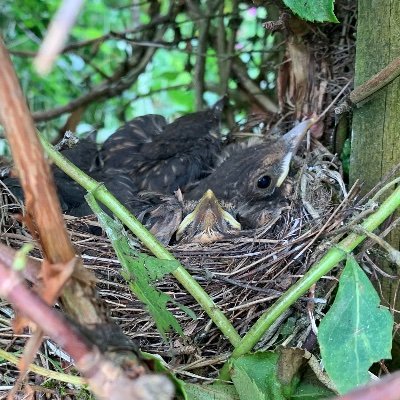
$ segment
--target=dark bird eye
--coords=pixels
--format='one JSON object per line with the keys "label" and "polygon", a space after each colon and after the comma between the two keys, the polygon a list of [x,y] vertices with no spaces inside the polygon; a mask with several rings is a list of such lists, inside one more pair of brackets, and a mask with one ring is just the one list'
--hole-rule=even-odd
{"label": "dark bird eye", "polygon": [[257,184],[258,188],[265,189],[269,187],[271,183],[271,177],[267,175],[265,175],[258,179],[258,180]]}

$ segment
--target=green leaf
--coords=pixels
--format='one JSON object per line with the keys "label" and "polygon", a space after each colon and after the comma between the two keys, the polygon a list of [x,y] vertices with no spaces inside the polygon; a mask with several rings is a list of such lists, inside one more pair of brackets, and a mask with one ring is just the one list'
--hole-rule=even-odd
{"label": "green leaf", "polygon": [[176,394],[178,398],[182,398],[185,400],[189,400],[186,391],[186,386],[185,382],[177,378],[171,371],[168,367],[166,363],[161,356],[144,352],[140,352],[141,358],[148,361],[148,364],[151,364],[151,370],[155,373],[161,373],[166,374],[171,381],[175,385]]}
{"label": "green leaf", "polygon": [[291,398],[291,400],[321,400],[333,397],[335,396],[335,393],[323,386],[309,383],[305,383],[301,382],[295,393]]}
{"label": "green leaf", "polygon": [[334,13],[334,0],[283,0],[286,5],[296,14],[301,18],[305,20],[321,22],[339,22],[336,17]]}
{"label": "green leaf", "polygon": [[379,307],[379,297],[373,286],[354,258],[349,257],[340,279],[338,291],[334,302],[327,314],[320,324],[318,336],[324,367],[340,393],[344,393],[358,386],[368,383],[370,379],[368,371],[371,365],[375,362],[385,358],[391,358],[391,352],[393,317],[388,310]]}
{"label": "green leaf", "polygon": [[152,284],[174,270],[179,266],[179,262],[168,260],[162,260],[140,253],[131,246],[129,239],[122,225],[118,220],[114,220],[105,213],[100,207],[91,193],[88,193],[85,197],[88,203],[96,215],[100,223],[111,241],[122,267],[122,275],[127,281],[132,292],[145,304],[148,311],[152,316],[161,335],[165,340],[167,332],[173,329],[180,334],[182,334],[182,330],[178,322],[171,312],[166,307],[167,303],[171,301],[192,317],[196,317],[189,309],[172,300],[168,295],[155,288]]}
{"label": "green leaf", "polygon": [[304,362],[303,353],[302,349],[283,348],[275,352],[260,352],[243,356],[233,361],[231,375],[232,379],[241,399],[264,400],[281,400],[291,398],[299,382],[299,370]]}
{"label": "green leaf", "polygon": [[233,385],[216,383],[211,385],[185,384],[184,388],[188,399],[193,400],[239,400],[239,397],[234,386]]}

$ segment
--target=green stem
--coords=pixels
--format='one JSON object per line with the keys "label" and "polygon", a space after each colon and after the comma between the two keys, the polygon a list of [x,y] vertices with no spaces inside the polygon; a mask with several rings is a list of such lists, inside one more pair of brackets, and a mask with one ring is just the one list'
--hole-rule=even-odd
{"label": "green stem", "polygon": [[[44,368],[34,364],[30,364],[28,367],[28,370],[35,373],[47,378],[48,379],[52,379],[61,382],[69,383],[74,385],[81,386],[85,385],[86,381],[80,377],[62,373],[57,372]],[[8,361],[16,366],[20,365],[21,361],[21,358],[14,355],[4,350],[0,349],[0,357]]]}
{"label": "green stem", "polygon": [[[238,346],[236,346],[232,354],[231,358],[237,358],[251,351],[252,349],[281,314],[297,301],[302,295],[308,291],[310,287],[337,265],[341,261],[345,259],[349,253],[365,240],[366,236],[353,233],[348,236],[337,245],[329,250],[321,260],[312,266],[308,272],[292,286],[264,313],[243,338]],[[381,205],[377,211],[369,216],[361,225],[363,229],[369,232],[373,231],[389,217],[400,205],[400,187],[398,187]],[[225,364],[220,373],[220,379],[229,380],[228,364]]]}
{"label": "green stem", "polygon": [[[93,193],[94,197],[109,208],[142,242],[155,256],[161,259],[177,261],[173,255],[111,194],[105,187],[84,173],[58,152],[53,147],[50,143],[39,134],[42,144],[46,152],[56,165],[75,181],[83,187],[89,192]],[[234,347],[237,346],[241,338],[227,318],[193,277],[181,265],[172,272],[172,273],[185,289],[189,292],[231,343]]]}

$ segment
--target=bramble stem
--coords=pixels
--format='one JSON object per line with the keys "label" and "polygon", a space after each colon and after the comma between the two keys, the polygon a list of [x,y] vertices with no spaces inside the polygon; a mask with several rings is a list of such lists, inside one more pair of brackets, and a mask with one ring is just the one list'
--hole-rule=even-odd
{"label": "bramble stem", "polygon": [[[68,160],[60,153],[56,151],[50,143],[40,134],[41,142],[46,152],[56,165],[75,181],[83,187],[89,192],[93,193],[94,197],[102,203],[133,232],[152,253],[159,259],[172,260],[179,262],[135,217],[109,192],[105,186],[93,179],[83,172]],[[235,348],[240,341],[240,337],[230,322],[223,313],[204,290],[180,263],[179,267],[175,269],[172,273],[182,286],[190,293],[230,342]]]}

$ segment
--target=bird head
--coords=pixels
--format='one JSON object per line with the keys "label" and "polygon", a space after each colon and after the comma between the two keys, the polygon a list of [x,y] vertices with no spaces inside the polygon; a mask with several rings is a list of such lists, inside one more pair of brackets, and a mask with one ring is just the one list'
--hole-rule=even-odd
{"label": "bird head", "polygon": [[199,182],[198,186],[189,191],[186,197],[191,199],[198,198],[209,188],[214,192],[218,199],[229,200],[237,200],[249,202],[255,200],[270,199],[274,194],[277,188],[281,187],[288,174],[291,160],[301,142],[309,128],[315,121],[311,119],[300,123],[276,141],[261,143],[235,153],[225,160],[211,175]]}
{"label": "bird head", "polygon": [[211,190],[207,190],[198,202],[193,211],[186,216],[180,224],[176,234],[177,241],[184,237],[183,241],[188,242],[210,243],[223,238],[241,229],[240,223],[230,214],[224,210]]}

